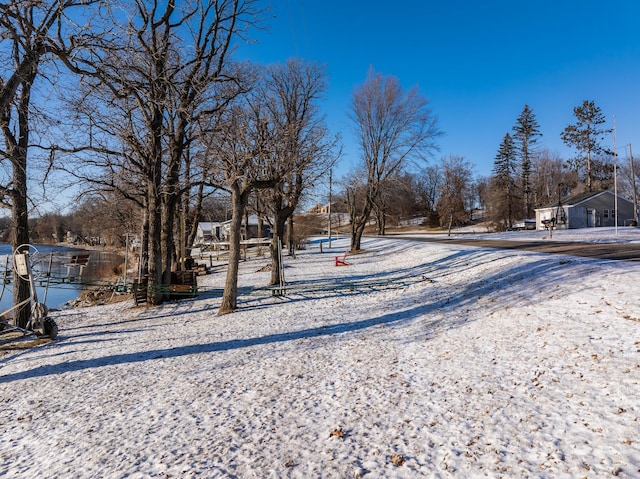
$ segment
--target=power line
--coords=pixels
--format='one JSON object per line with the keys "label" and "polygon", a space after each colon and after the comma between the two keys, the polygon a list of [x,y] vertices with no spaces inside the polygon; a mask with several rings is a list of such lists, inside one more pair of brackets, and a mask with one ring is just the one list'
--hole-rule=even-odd
{"label": "power line", "polygon": [[296,25],[301,26],[304,44],[303,45],[307,52],[310,50],[309,45],[309,40],[307,24],[305,17],[305,13],[302,0],[298,0],[296,12],[300,15],[296,15],[294,20],[294,13],[288,0],[286,0],[287,15],[293,44],[295,49],[296,57],[300,57],[299,42],[296,33]]}
{"label": "power line", "polygon": [[296,57],[299,57],[299,53],[298,44],[296,38],[294,25],[293,23],[293,19],[290,6],[288,0],[286,0],[287,13],[292,39],[294,46],[296,54]]}

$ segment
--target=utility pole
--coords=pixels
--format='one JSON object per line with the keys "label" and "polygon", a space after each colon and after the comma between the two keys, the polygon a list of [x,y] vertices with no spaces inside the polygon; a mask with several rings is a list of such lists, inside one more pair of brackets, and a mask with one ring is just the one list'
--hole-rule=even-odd
{"label": "utility pole", "polygon": [[618,231],[618,207],[617,184],[617,162],[616,139],[616,119],[614,114],[613,119],[613,142],[614,164],[614,215],[615,233],[617,237]]}
{"label": "utility pole", "polygon": [[637,191],[636,186],[634,166],[632,152],[632,145],[628,143],[629,151],[630,164],[631,172],[631,176],[633,192],[634,219],[636,227],[638,223],[637,200]]}
{"label": "utility pole", "polygon": [[331,216],[332,210],[332,169],[330,169],[329,176],[329,194],[328,217],[328,228],[329,244],[329,248],[331,248],[332,226],[332,220]]}
{"label": "utility pole", "polygon": [[132,237],[136,238],[134,233],[125,232],[125,258],[123,275],[124,281],[124,287],[127,288],[127,278],[129,263],[130,238]]}

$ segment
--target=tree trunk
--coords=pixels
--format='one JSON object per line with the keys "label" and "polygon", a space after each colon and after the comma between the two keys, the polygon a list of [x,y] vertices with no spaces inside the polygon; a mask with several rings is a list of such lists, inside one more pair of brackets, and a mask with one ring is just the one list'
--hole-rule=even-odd
{"label": "tree trunk", "polygon": [[238,273],[241,254],[240,244],[242,224],[245,206],[245,194],[241,193],[238,185],[232,185],[231,190],[232,216],[231,220],[229,244],[229,255],[227,272],[222,300],[220,308],[218,312],[219,315],[230,313],[237,309]]}
{"label": "tree trunk", "polygon": [[587,191],[590,192],[592,191],[592,170],[591,157],[591,153],[590,148],[587,152],[587,182],[586,180],[587,186]]}
{"label": "tree trunk", "polygon": [[359,251],[361,248],[361,241],[365,226],[366,226],[366,221],[361,221],[356,223],[352,223],[351,232],[351,252]]}
{"label": "tree trunk", "polygon": [[195,203],[192,211],[189,205],[190,203],[188,198],[183,198],[184,208],[183,207],[184,220],[188,226],[188,232],[186,233],[185,258],[191,257],[191,250],[198,231],[198,223],[197,219],[200,217],[202,210],[202,203],[204,195],[204,184],[200,183],[197,191]]}
{"label": "tree trunk", "polygon": [[288,249],[288,256],[291,256],[295,258],[296,241],[295,240],[295,233],[293,217],[290,213],[287,219],[287,227]]}
{"label": "tree trunk", "polygon": [[507,202],[508,226],[510,229],[513,225],[513,216],[512,201],[511,189],[507,187]]}
{"label": "tree trunk", "polygon": [[259,216],[258,218],[257,233],[257,237],[259,241],[258,246],[257,244],[258,252],[258,256],[263,256],[263,248],[262,241],[264,237],[264,222],[262,216]]}
{"label": "tree trunk", "polygon": [[269,285],[277,285],[280,281],[280,273],[281,264],[280,262],[281,258],[278,252],[279,248],[279,244],[283,241],[287,216],[282,209],[275,212],[274,230],[270,246],[271,262],[271,277]]}
{"label": "tree trunk", "polygon": [[151,305],[160,305],[163,299],[162,282],[163,267],[162,246],[162,235],[163,231],[162,224],[162,158],[163,110],[155,104],[150,124],[150,136],[151,150],[148,160],[148,168],[146,178],[147,202],[149,222],[149,267],[147,297],[147,303]]}
{"label": "tree trunk", "polygon": [[351,252],[359,251],[361,248],[361,241],[366,225],[369,220],[372,209],[372,205],[371,202],[367,201],[361,214],[361,215],[352,216],[351,221]]}
{"label": "tree trunk", "polygon": [[162,227],[161,200],[157,193],[160,187],[159,174],[151,178],[148,188],[148,206],[149,226],[148,249],[149,256],[148,263],[148,279],[147,302],[152,305],[158,305],[162,303],[162,293],[161,289],[162,281],[162,258],[161,239]]}
{"label": "tree trunk", "polygon": [[[12,248],[14,252],[18,246],[29,243],[28,213],[27,196],[26,155],[21,160],[22,167],[14,164],[14,182],[12,200],[12,215],[13,229]],[[13,277],[14,282],[13,297],[14,306],[28,299],[31,294],[30,286],[29,282],[19,277],[14,270]],[[31,315],[31,306],[29,302],[26,305],[16,311],[14,315],[14,324],[19,327],[25,328]]]}
{"label": "tree trunk", "polygon": [[162,230],[161,234],[162,264],[162,283],[165,287],[171,284],[171,276],[172,270],[176,268],[176,260],[175,235],[176,217],[179,217],[178,209],[180,204],[181,191],[180,184],[180,168],[183,164],[184,144],[184,134],[187,122],[181,116],[177,128],[178,133],[171,141],[170,161],[164,182],[164,186],[162,198]]}
{"label": "tree trunk", "polygon": [[386,216],[385,212],[384,207],[378,209],[377,207],[375,217],[376,218],[377,234],[380,236],[384,236],[386,233]]}
{"label": "tree trunk", "polygon": [[[18,129],[19,135],[17,139],[10,130],[8,115],[3,117],[3,128],[12,166],[13,182],[11,193],[13,231],[12,246],[14,251],[20,245],[29,243],[28,209],[27,196],[27,154],[29,142],[29,109],[31,88],[38,68],[34,68],[28,77],[21,84],[22,89],[17,107],[18,119]],[[31,296],[30,283],[22,279],[14,272],[14,286],[13,295],[14,305],[27,300]],[[31,306],[28,301],[25,306],[17,310],[14,314],[14,324],[25,329],[31,315]]]}
{"label": "tree trunk", "polygon": [[[169,285],[171,282],[171,273],[174,268],[175,258],[176,258],[175,251],[174,231],[176,215],[176,210],[178,203],[178,197],[173,193],[167,193],[163,202],[162,215],[161,240],[162,262],[162,285]],[[169,184],[168,187],[171,191],[175,185]]]}
{"label": "tree trunk", "polygon": [[[176,264],[179,271],[185,271],[186,260],[190,255],[190,249],[187,244],[187,226],[188,200],[185,195],[178,203],[179,207],[178,216],[178,238],[176,242],[176,249],[175,253],[177,260]],[[189,250],[189,254],[187,256],[187,250]]]}
{"label": "tree trunk", "polygon": [[143,211],[143,218],[141,231],[140,252],[140,259],[139,272],[140,276],[147,276],[149,272],[149,264],[148,260],[149,256],[149,211],[147,206]]}

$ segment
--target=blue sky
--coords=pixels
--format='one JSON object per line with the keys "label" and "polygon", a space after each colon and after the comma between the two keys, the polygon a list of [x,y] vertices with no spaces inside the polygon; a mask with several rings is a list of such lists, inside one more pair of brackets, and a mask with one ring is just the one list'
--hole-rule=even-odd
{"label": "blue sky", "polygon": [[[342,133],[345,149],[340,169],[344,174],[359,158],[348,116],[353,89],[364,82],[370,66],[380,73],[397,77],[406,89],[418,84],[421,94],[428,98],[444,132],[436,158],[452,154],[462,156],[475,165],[478,176],[490,176],[496,152],[506,132],[510,132],[525,103],[534,110],[543,135],[537,144],[567,158],[575,153],[560,141],[560,132],[575,121],[572,108],[592,99],[602,111],[612,128],[615,115],[618,155],[626,157],[624,146],[631,143],[640,156],[640,4],[637,0],[621,1],[564,0],[528,2],[501,1],[423,1],[275,0],[265,22],[266,30],[252,33],[258,44],[242,47],[238,54],[261,63],[283,62],[294,56],[326,66],[329,84],[323,106],[330,129]],[[612,136],[607,146],[614,146]]]}

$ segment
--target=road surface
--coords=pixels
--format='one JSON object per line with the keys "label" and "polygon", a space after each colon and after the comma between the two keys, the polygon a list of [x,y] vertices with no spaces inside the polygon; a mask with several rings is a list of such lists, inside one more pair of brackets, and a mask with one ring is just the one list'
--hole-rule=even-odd
{"label": "road surface", "polygon": [[559,254],[596,258],[602,259],[632,261],[640,261],[640,245],[625,243],[589,243],[544,241],[525,241],[473,239],[456,236],[439,238],[431,236],[414,236],[392,235],[394,238],[427,242],[450,243],[486,248],[507,249],[514,249],[533,252]]}

